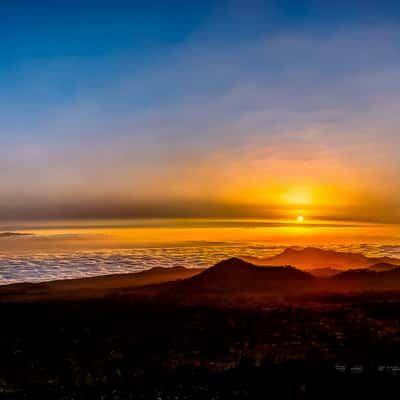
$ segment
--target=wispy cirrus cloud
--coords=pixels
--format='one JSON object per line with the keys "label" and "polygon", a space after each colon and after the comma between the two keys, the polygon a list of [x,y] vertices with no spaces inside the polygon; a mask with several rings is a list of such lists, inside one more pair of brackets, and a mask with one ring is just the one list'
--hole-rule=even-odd
{"label": "wispy cirrus cloud", "polygon": [[32,233],[12,232],[0,232],[0,238],[15,238],[22,237],[31,236],[33,235]]}
{"label": "wispy cirrus cloud", "polygon": [[[128,51],[112,58],[113,72],[104,67],[105,59],[63,58],[51,62],[37,61],[33,69],[28,65],[22,70],[34,93],[53,93],[55,84],[60,81],[71,86],[72,94],[44,107],[23,123],[2,125],[1,132],[12,131],[15,135],[1,151],[0,180],[4,194],[0,202],[0,218],[84,218],[210,216],[217,214],[224,216],[281,216],[279,191],[298,185],[321,188],[326,191],[330,206],[322,203],[324,217],[382,221],[400,221],[398,205],[400,199],[397,149],[400,144],[398,111],[400,82],[399,30],[396,25],[379,25],[342,26],[324,30],[285,28],[277,32],[255,32],[238,40],[218,41],[214,36],[218,19],[211,18],[205,26],[193,33],[181,43],[166,49],[148,65],[136,66],[137,57]],[[74,81],[73,74],[81,67],[94,73],[86,86]]]}

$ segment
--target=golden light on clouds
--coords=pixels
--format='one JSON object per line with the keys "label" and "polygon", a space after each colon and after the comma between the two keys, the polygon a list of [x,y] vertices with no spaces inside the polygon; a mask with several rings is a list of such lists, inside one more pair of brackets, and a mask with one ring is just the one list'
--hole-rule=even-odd
{"label": "golden light on clouds", "polygon": [[290,205],[297,205],[308,206],[313,204],[313,194],[311,189],[306,187],[293,187],[288,190],[282,195],[282,199],[285,204]]}

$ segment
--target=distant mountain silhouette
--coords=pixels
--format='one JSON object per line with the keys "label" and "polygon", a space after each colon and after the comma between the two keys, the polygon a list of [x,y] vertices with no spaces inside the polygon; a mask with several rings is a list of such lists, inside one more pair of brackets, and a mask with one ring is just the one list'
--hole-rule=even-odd
{"label": "distant mountain silhouette", "polygon": [[367,257],[361,254],[355,253],[351,253],[339,252],[331,250],[326,250],[312,247],[302,248],[291,247],[286,249],[280,254],[269,258],[261,259],[253,257],[244,257],[245,260],[258,265],[290,265],[303,270],[310,270],[324,268],[330,268],[342,270],[349,269],[368,268],[374,264],[383,263],[398,265],[400,266],[400,259],[387,257],[377,258]]}
{"label": "distant mountain silhouette", "polygon": [[[291,266],[258,266],[237,258],[231,258],[215,265],[199,274],[172,284],[173,292],[187,295],[193,298],[204,295],[221,294],[227,298],[231,295],[243,294],[250,295],[263,295],[268,296],[322,292],[381,291],[387,290],[394,291],[400,290],[400,266],[395,266],[394,269],[379,271],[371,270],[367,268],[351,269],[332,275],[335,271],[331,269],[323,271],[319,270],[320,276],[314,276],[310,273],[302,271]],[[323,277],[323,272],[329,273]]]}
{"label": "distant mountain silhouette", "polygon": [[[9,302],[45,302],[93,299],[114,296],[125,296],[143,301],[165,302],[175,305],[207,302],[211,304],[224,304],[238,297],[251,299],[252,304],[261,304],[267,297],[277,299],[281,296],[311,293],[325,293],[361,291],[400,291],[400,266],[385,262],[375,263],[375,259],[356,254],[341,253],[310,248],[302,250],[294,249],[287,249],[282,254],[266,260],[282,263],[291,260],[303,265],[312,266],[309,273],[288,265],[279,266],[269,264],[255,265],[239,258],[232,258],[222,261],[207,269],[165,268],[157,268],[137,273],[113,275],[90,278],[48,282],[35,284],[17,284],[0,287],[0,303]],[[333,267],[319,268],[315,267],[324,260],[327,265],[336,265],[340,262],[346,262],[352,265],[362,264],[362,268],[352,269],[337,272]],[[333,261],[326,258],[329,254],[333,257]]]}
{"label": "distant mountain silhouette", "polygon": [[262,292],[297,291],[309,286],[315,279],[312,275],[289,266],[278,266],[266,268],[257,266],[237,258],[231,258],[218,263],[214,266],[197,275],[179,282],[175,285],[177,290],[181,292],[183,291],[192,294],[198,292],[252,292],[257,293]]}
{"label": "distant mountain silhouette", "polygon": [[389,271],[400,267],[399,266],[391,263],[382,262],[373,265],[368,268],[370,270],[380,272],[385,271]]}

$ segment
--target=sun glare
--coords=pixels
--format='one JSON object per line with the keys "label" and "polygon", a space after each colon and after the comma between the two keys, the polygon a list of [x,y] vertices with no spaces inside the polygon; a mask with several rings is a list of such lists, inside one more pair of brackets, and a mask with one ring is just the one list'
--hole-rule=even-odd
{"label": "sun glare", "polygon": [[306,187],[293,187],[288,190],[283,196],[283,198],[284,202],[290,205],[311,205],[313,202],[313,195],[311,189]]}
{"label": "sun glare", "polygon": [[303,222],[304,221],[304,217],[301,215],[300,214],[297,218],[298,223],[299,222]]}

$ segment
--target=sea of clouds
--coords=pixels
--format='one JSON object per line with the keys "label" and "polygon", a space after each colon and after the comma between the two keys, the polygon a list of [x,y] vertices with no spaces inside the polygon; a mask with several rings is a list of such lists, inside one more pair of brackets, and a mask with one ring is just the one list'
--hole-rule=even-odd
{"label": "sea of clouds", "polygon": [[[11,255],[5,253],[0,255],[0,285],[21,282],[35,282],[86,277],[119,273],[137,272],[155,267],[172,267],[179,266],[190,268],[211,266],[217,262],[233,256],[249,256],[266,257],[282,252],[286,246],[258,244],[257,243],[245,244],[220,243],[214,244],[208,244],[203,242],[177,246],[123,249],[81,251],[57,253],[42,253]],[[366,255],[373,256],[383,256],[400,257],[400,245],[389,245],[361,244],[359,245],[347,245],[317,246],[340,251],[361,252]]]}

